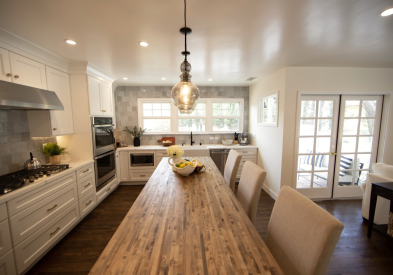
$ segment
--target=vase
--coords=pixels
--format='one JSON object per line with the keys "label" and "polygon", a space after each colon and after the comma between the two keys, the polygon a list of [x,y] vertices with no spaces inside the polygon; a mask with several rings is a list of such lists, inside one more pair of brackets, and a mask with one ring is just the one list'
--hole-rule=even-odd
{"label": "vase", "polygon": [[50,163],[53,165],[57,165],[61,163],[61,155],[53,155],[55,156],[50,156],[49,159],[50,159]]}
{"label": "vase", "polygon": [[140,138],[135,137],[133,143],[134,141],[134,147],[139,147],[140,145]]}
{"label": "vase", "polygon": [[[170,164],[172,167],[172,171],[175,171],[175,164],[181,160],[181,157],[179,157],[175,155],[174,155],[168,159],[169,166]],[[172,160],[172,163],[169,161]]]}

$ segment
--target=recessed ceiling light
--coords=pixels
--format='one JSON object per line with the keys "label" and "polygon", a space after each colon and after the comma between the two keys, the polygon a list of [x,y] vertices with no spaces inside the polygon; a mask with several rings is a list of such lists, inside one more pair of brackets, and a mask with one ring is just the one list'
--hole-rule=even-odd
{"label": "recessed ceiling light", "polygon": [[128,78],[127,77],[123,77],[123,80],[127,80]]}
{"label": "recessed ceiling light", "polygon": [[139,44],[144,47],[148,46],[149,44],[147,42],[141,41],[140,40]]}
{"label": "recessed ceiling light", "polygon": [[166,80],[165,76],[164,78],[163,76],[162,80]]}
{"label": "recessed ceiling light", "polygon": [[393,14],[393,8],[390,8],[386,10],[381,13],[381,16],[385,16],[383,17],[389,16]]}
{"label": "recessed ceiling light", "polygon": [[212,81],[212,79],[208,79],[208,81]]}
{"label": "recessed ceiling light", "polygon": [[66,41],[65,39],[65,42],[71,45],[75,45],[77,43],[75,41],[67,39]]}

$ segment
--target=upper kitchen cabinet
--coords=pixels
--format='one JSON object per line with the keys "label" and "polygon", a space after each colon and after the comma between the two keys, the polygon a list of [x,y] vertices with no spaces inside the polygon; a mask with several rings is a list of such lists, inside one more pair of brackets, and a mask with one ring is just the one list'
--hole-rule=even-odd
{"label": "upper kitchen cabinet", "polygon": [[0,80],[5,81],[11,82],[12,80],[12,76],[10,64],[9,59],[9,51],[2,48],[0,48]]}
{"label": "upper kitchen cabinet", "polygon": [[30,59],[14,53],[13,52],[9,52],[10,63],[12,72],[12,81],[15,83],[42,89],[47,89],[46,75],[45,70],[45,65],[41,63],[34,61]]}
{"label": "upper kitchen cabinet", "polygon": [[99,115],[112,116],[113,114],[112,101],[112,90],[111,85],[106,83],[107,82],[102,81],[88,75],[89,102],[90,108],[90,115]]}
{"label": "upper kitchen cabinet", "polygon": [[50,67],[46,67],[46,71],[48,87],[48,90],[54,91],[59,98],[64,107],[64,110],[38,111],[28,111],[28,117],[31,137],[43,137],[65,135],[74,133],[71,97],[70,90],[70,82],[69,75],[63,72],[57,70]]}

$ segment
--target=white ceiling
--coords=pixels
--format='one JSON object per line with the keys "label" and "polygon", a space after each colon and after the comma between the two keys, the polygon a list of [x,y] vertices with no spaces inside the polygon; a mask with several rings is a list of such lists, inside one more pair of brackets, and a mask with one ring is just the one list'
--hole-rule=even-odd
{"label": "white ceiling", "polygon": [[[193,82],[198,85],[249,85],[257,81],[249,82],[245,81],[248,77],[255,76],[263,77],[285,66],[323,66],[368,67],[393,68],[393,17],[379,17],[382,11],[393,6],[393,0],[188,0],[187,25],[193,29],[193,33],[188,37],[188,48],[191,53],[189,60],[192,65]],[[183,59],[180,52],[184,50],[184,37],[178,31],[183,25],[183,0],[66,0],[62,1],[46,0],[0,0],[0,27],[68,60],[89,61],[118,78],[119,85],[172,85],[179,81],[180,70],[179,66]],[[63,39],[74,39],[78,45],[72,46],[65,43]],[[147,48],[139,46],[138,41],[146,41],[150,44]],[[128,76],[127,81],[121,79]],[[213,81],[207,82],[210,77]],[[160,79],[166,77],[165,81]]]}

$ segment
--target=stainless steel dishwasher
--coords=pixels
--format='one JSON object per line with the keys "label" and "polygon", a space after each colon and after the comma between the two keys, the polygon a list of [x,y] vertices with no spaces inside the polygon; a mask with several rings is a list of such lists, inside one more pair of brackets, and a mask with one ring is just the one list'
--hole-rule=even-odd
{"label": "stainless steel dishwasher", "polygon": [[210,155],[216,165],[223,176],[224,172],[225,166],[230,149],[213,149],[211,150],[210,151]]}

